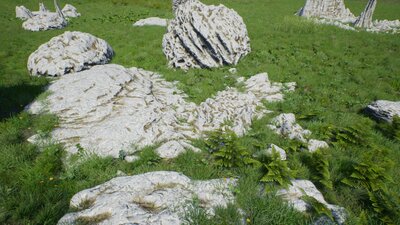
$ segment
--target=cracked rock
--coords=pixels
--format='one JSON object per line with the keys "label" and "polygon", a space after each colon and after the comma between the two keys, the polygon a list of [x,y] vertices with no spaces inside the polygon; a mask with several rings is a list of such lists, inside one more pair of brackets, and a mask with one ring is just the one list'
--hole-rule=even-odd
{"label": "cracked rock", "polygon": [[190,209],[193,199],[195,198],[199,199],[201,208],[205,209],[208,215],[214,215],[214,207],[225,207],[234,201],[234,196],[230,190],[237,182],[232,179],[220,179],[201,181],[194,181],[183,175],[176,172],[159,171],[157,172],[151,172],[134,176],[124,176],[115,178],[107,182],[97,186],[80,192],[73,196],[70,202],[70,207],[78,210],[77,212],[69,213],[65,215],[59,220],[58,224],[74,224],[82,218],[103,218],[98,224],[136,224],[151,225],[155,224],[162,225],[178,225],[185,224],[183,218],[186,211]]}
{"label": "cracked rock", "polygon": [[42,75],[53,76],[60,76],[68,73],[81,71],[89,68],[94,65],[100,64],[104,64],[110,61],[113,55],[113,51],[110,45],[103,40],[87,33],[77,32],[70,32],[68,31],[58,36],[54,37],[48,42],[42,45],[28,57],[28,69],[31,75],[38,76]]}
{"label": "cracked rock", "polygon": [[366,107],[365,111],[373,117],[377,119],[385,121],[391,123],[392,121],[394,116],[396,116],[400,117],[400,101],[397,102],[384,100],[379,100],[370,104]]}
{"label": "cracked rock", "polygon": [[325,19],[329,19],[343,22],[344,23],[350,23],[355,22],[356,18],[351,12],[348,8],[346,8],[343,0],[307,0],[304,7],[299,11],[299,16],[317,18]]}
{"label": "cracked rock", "polygon": [[304,143],[307,143],[307,136],[311,135],[311,131],[303,129],[300,125],[296,123],[295,115],[292,113],[286,113],[288,114],[283,113],[274,118],[268,126],[278,134],[290,138],[288,139],[292,139],[300,141]]}

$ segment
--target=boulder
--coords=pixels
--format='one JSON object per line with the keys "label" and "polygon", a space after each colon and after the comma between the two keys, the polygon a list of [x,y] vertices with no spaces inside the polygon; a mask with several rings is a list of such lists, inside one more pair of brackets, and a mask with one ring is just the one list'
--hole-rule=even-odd
{"label": "boulder", "polygon": [[157,17],[148,17],[150,18],[141,19],[137,21],[132,25],[135,26],[161,26],[166,27],[169,20]]}
{"label": "boulder", "polygon": [[77,9],[73,6],[69,4],[66,4],[62,10],[62,14],[63,13],[65,17],[72,17],[72,18],[81,16],[81,14],[77,12]]}
{"label": "boulder", "polygon": [[23,19],[21,20],[26,20],[33,17],[34,15],[30,10],[23,6],[16,6],[16,18]]}
{"label": "boulder", "polygon": [[400,101],[397,102],[393,101],[382,100],[378,100],[368,105],[365,110],[366,113],[379,120],[383,120],[391,123],[393,119],[393,117],[397,116],[400,117]]}
{"label": "boulder", "polygon": [[297,210],[301,212],[306,212],[311,206],[307,202],[302,199],[303,196],[308,196],[313,198],[320,203],[326,206],[332,213],[332,215],[337,223],[341,225],[345,222],[347,216],[344,208],[336,205],[328,204],[319,190],[315,186],[311,181],[307,180],[292,180],[290,186],[286,189],[282,189],[277,192],[277,195],[282,197],[285,200]]}
{"label": "boulder", "polygon": [[200,138],[205,131],[213,131],[219,129],[231,129],[241,136],[249,129],[253,119],[259,118],[269,112],[264,106],[263,101],[270,101],[283,98],[283,93],[288,85],[270,82],[266,73],[256,75],[244,81],[244,93],[232,87],[219,92],[213,97],[198,105],[185,100],[186,95],[177,88],[175,82],[168,82],[156,73],[136,68],[128,69],[118,65],[100,65],[84,71],[65,75],[48,86],[49,96],[42,101],[35,102],[28,107],[31,113],[51,112],[59,117],[59,126],[52,133],[53,139],[64,144],[68,152],[75,154],[78,150],[77,145],[100,156],[111,156],[119,159],[121,149],[128,157],[133,155],[147,145],[161,144],[155,153],[164,158],[172,158],[187,150],[200,151],[189,144],[190,140]]}
{"label": "boulder", "polygon": [[310,134],[311,136],[311,131],[303,129],[300,125],[296,123],[295,115],[292,113],[283,113],[274,118],[268,126],[270,128],[278,134],[290,138],[288,139],[292,139],[300,141],[304,143],[308,143],[307,138]]}
{"label": "boulder", "polygon": [[242,18],[233,10],[221,5],[217,6],[211,5],[206,5],[196,0],[190,0],[178,5],[175,12],[175,19],[171,20],[168,26],[167,31],[163,38],[163,51],[169,62],[169,66],[186,70],[190,68],[206,68],[217,67],[225,65],[233,65],[237,64],[239,60],[250,52],[250,40],[247,33],[247,30]]}
{"label": "boulder", "polygon": [[280,154],[280,159],[282,160],[286,160],[287,157],[286,152],[285,150],[274,144],[270,144],[267,150],[266,151],[267,154],[271,154],[274,152],[272,151],[278,152],[279,156]]}
{"label": "boulder", "polygon": [[38,31],[56,29],[60,29],[66,26],[67,26],[67,22],[61,10],[60,9],[56,0],[54,0],[55,8],[56,8],[56,12],[49,12],[42,3],[41,5],[40,3],[40,8],[38,12],[33,12],[34,17],[29,17],[24,23],[23,21],[22,27],[26,30],[34,31]]}
{"label": "boulder", "polygon": [[28,69],[32,76],[61,76],[68,73],[81,71],[89,68],[94,65],[100,64],[104,64],[110,61],[113,55],[113,50],[105,41],[87,33],[77,32],[70,32],[68,31],[58,36],[54,37],[48,42],[42,45],[28,57]]}
{"label": "boulder", "polygon": [[321,18],[337,20],[346,23],[351,23],[355,21],[355,17],[348,8],[346,8],[343,0],[307,0],[304,7],[298,12],[299,16],[308,17]]}
{"label": "boulder", "polygon": [[176,225],[187,224],[184,220],[185,213],[191,209],[193,199],[196,198],[200,201],[200,207],[204,209],[210,216],[214,214],[214,207],[225,207],[234,201],[234,197],[231,191],[231,187],[235,185],[236,181],[232,179],[220,179],[200,181],[194,181],[183,175],[176,172],[159,171],[157,172],[151,172],[134,176],[125,176],[117,177],[107,182],[97,186],[80,192],[73,196],[70,202],[70,206],[78,211],[66,214],[59,220],[58,224],[75,224],[81,221],[97,218],[96,224],[139,224]]}

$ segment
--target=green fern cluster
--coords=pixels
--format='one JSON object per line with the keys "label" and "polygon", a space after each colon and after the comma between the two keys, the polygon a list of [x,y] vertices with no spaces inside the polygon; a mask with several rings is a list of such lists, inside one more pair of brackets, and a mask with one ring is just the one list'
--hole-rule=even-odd
{"label": "green fern cluster", "polygon": [[215,160],[216,165],[227,168],[238,168],[249,165],[257,164],[258,162],[252,158],[250,154],[239,142],[237,135],[233,131],[229,130],[225,131],[219,130],[215,132],[210,132],[206,141],[206,145],[213,156]]}
{"label": "green fern cluster", "polygon": [[315,182],[317,186],[324,187],[332,191],[333,187],[329,169],[329,163],[328,158],[326,153],[322,152],[322,150],[318,150],[314,152],[304,155],[303,160],[303,161],[307,166],[311,173],[311,180]]}
{"label": "green fern cluster", "polygon": [[386,122],[383,122],[378,124],[378,128],[387,136],[398,141],[400,141],[400,117],[398,116],[394,116],[391,124]]}
{"label": "green fern cluster", "polygon": [[333,125],[329,125],[331,126],[326,127],[325,135],[332,145],[341,145],[341,146],[349,144],[364,146],[368,141],[367,136],[362,127],[357,126],[343,127],[337,127]]}
{"label": "green fern cluster", "polygon": [[267,183],[271,182],[273,183],[277,183],[282,186],[286,187],[290,184],[290,180],[295,176],[296,172],[288,167],[287,161],[281,160],[279,153],[277,152],[273,149],[272,154],[263,154],[259,157],[259,161],[261,165],[260,169],[263,175],[260,181],[263,182]]}

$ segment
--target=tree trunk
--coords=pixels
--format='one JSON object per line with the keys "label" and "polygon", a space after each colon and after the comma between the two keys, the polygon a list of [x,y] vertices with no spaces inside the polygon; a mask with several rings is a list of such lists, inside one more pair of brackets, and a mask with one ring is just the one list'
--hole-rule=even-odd
{"label": "tree trunk", "polygon": [[353,24],[357,27],[368,28],[372,27],[372,18],[377,2],[377,0],[369,0],[369,1],[365,9],[357,19],[355,23]]}

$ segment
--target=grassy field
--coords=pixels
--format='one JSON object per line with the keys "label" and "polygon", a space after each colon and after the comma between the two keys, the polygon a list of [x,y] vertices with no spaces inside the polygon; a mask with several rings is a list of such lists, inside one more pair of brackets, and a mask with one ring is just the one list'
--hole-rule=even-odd
{"label": "grassy field", "polygon": [[[251,131],[243,137],[238,138],[237,143],[251,153],[264,148],[271,142],[289,150],[288,166],[296,172],[295,178],[311,179],[316,183],[329,202],[347,208],[349,216],[348,224],[399,224],[399,201],[400,185],[396,178],[400,177],[400,140],[390,133],[391,128],[372,120],[361,112],[368,103],[377,99],[400,100],[400,35],[378,34],[348,31],[330,26],[316,25],[292,15],[304,4],[304,0],[204,0],[208,5],[221,3],[236,10],[244,19],[250,36],[252,52],[237,64],[238,74],[247,77],[267,71],[272,81],[281,82],[295,81],[298,85],[295,92],[287,95],[284,102],[266,105],[276,113],[254,122]],[[55,224],[62,215],[69,211],[68,204],[72,195],[79,191],[101,183],[115,176],[118,170],[131,174],[160,170],[175,170],[195,179],[205,179],[231,176],[238,177],[240,182],[236,191],[237,203],[225,210],[219,210],[216,217],[207,219],[201,210],[190,212],[188,216],[198,224],[237,224],[240,219],[235,213],[236,206],[243,209],[250,224],[307,224],[317,213],[306,215],[297,213],[272,194],[277,186],[269,185],[270,192],[261,197],[257,195],[261,172],[256,168],[250,166],[238,168],[222,168],[215,163],[215,158],[207,151],[207,144],[202,139],[195,142],[206,151],[199,154],[187,153],[173,160],[160,160],[151,146],[143,150],[140,161],[129,163],[119,159],[103,158],[82,154],[74,156],[69,166],[64,166],[62,160],[65,154],[61,146],[49,146],[42,150],[26,142],[27,138],[36,133],[48,134],[57,124],[57,118],[51,115],[33,116],[23,112],[23,108],[42,93],[49,80],[29,76],[26,66],[28,55],[51,38],[68,30],[87,32],[106,40],[117,53],[111,62],[128,67],[138,67],[161,73],[167,80],[176,80],[180,82],[179,87],[189,95],[189,100],[199,103],[228,86],[233,86],[235,76],[229,74],[229,67],[207,70],[191,70],[187,72],[169,69],[161,47],[161,41],[166,28],[158,27],[131,27],[132,22],[138,19],[153,16],[172,18],[171,0],[107,0],[85,1],[79,0],[59,1],[60,5],[70,3],[77,7],[82,16],[71,21],[68,27],[62,30],[39,32],[24,31],[21,26],[22,22],[15,18],[15,5],[24,5],[30,9],[37,9],[39,1],[1,0],[0,8],[0,224]],[[326,162],[329,175],[317,175],[309,161],[310,154],[299,151],[299,144],[279,137],[266,127],[269,119],[282,112],[294,112],[303,127],[313,131],[313,137],[329,142],[330,148],[324,151],[322,161]],[[379,0],[375,15],[376,19],[400,19],[400,2],[396,0]],[[382,183],[380,190],[371,192],[358,181],[353,186],[343,183],[363,165],[372,170],[364,173],[367,182]],[[346,4],[356,15],[365,8],[366,0],[346,0]],[[322,185],[322,178],[332,183],[332,189]],[[52,1],[44,0],[49,9]],[[378,200],[371,202],[371,195]]]}

